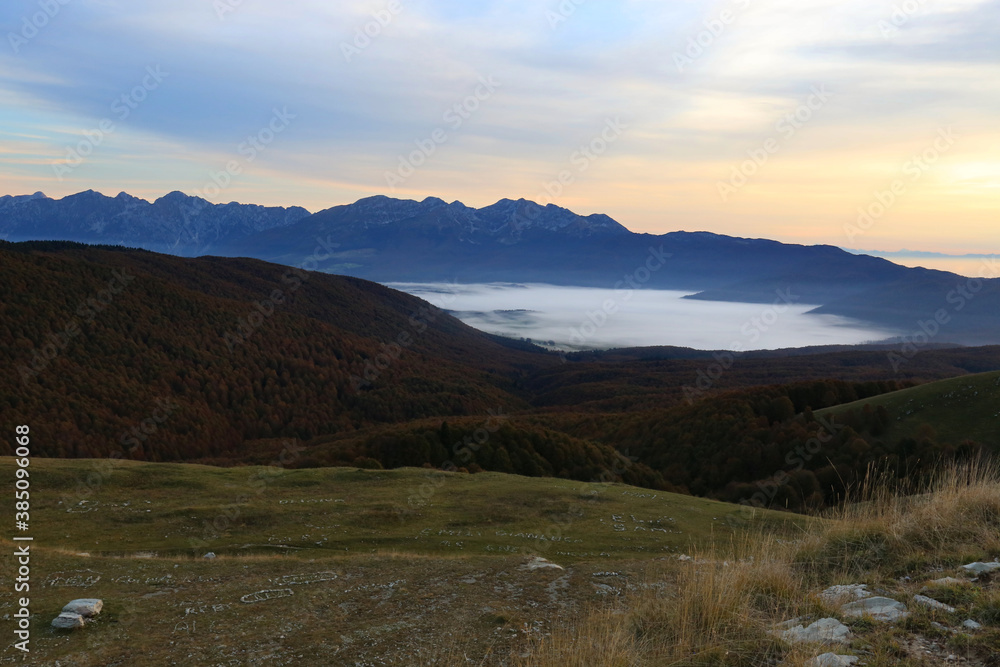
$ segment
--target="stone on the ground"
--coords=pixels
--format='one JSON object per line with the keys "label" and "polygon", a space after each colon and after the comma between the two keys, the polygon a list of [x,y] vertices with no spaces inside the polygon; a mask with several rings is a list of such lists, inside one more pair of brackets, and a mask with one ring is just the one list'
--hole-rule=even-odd
{"label": "stone on the ground", "polygon": [[968,630],[974,630],[972,631],[978,630],[984,628],[981,624],[971,619],[969,619],[963,622],[962,627]]}
{"label": "stone on the ground", "polygon": [[213,552],[207,552],[203,557],[203,558],[208,559],[214,559],[218,556]]}
{"label": "stone on the ground", "polygon": [[1000,570],[1000,562],[991,562],[989,563],[979,562],[963,565],[961,569],[976,575],[988,574],[998,570]]}
{"label": "stone on the ground", "polygon": [[802,617],[798,617],[774,625],[774,629],[778,631],[783,631],[798,626],[804,625],[805,621],[809,620],[809,616],[804,616]]}
{"label": "stone on the ground", "polygon": [[848,667],[858,662],[859,658],[852,656],[845,656],[832,653],[826,653],[810,660],[805,663],[806,667]]}
{"label": "stone on the ground", "polygon": [[969,584],[968,580],[960,579],[952,577],[946,577],[928,582],[928,586],[932,586],[941,587],[962,585]]}
{"label": "stone on the ground", "polygon": [[822,600],[830,604],[839,604],[871,597],[873,594],[867,590],[867,584],[852,584],[848,585],[839,585],[831,586],[818,595]]}
{"label": "stone on the ground", "polygon": [[103,601],[99,599],[76,599],[66,604],[59,616],[52,621],[52,626],[56,628],[63,629],[72,630],[84,627],[88,621],[93,620],[96,616],[100,614],[103,607]]}
{"label": "stone on the ground", "polygon": [[913,599],[916,603],[929,608],[950,613],[954,613],[956,610],[952,607],[926,596],[920,595],[915,595]]}
{"label": "stone on the ground", "polygon": [[800,625],[781,632],[781,638],[791,643],[815,642],[824,643],[848,643],[852,635],[850,629],[835,618],[823,618],[806,627]]}
{"label": "stone on the ground", "polygon": [[84,627],[85,623],[84,617],[79,614],[70,612],[63,612],[52,621],[51,625],[56,628],[61,629],[72,630]]}
{"label": "stone on the ground", "polygon": [[873,620],[891,622],[905,618],[910,615],[905,606],[896,600],[883,597],[874,597],[846,604],[841,607],[841,613],[848,617],[855,618],[870,616]]}
{"label": "stone on the ground", "polygon": [[561,566],[541,557],[535,557],[520,567],[532,571],[540,569],[555,569],[561,570],[565,569]]}
{"label": "stone on the ground", "polygon": [[76,599],[65,605],[62,611],[66,613],[74,613],[86,618],[92,618],[100,614],[103,607],[103,601],[99,599]]}

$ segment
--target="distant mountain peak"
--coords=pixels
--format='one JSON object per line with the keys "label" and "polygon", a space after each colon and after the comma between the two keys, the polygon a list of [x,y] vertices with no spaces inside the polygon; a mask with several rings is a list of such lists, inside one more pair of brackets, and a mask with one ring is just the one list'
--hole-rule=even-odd
{"label": "distant mountain peak", "polygon": [[40,192],[30,196],[0,197],[0,237],[9,240],[61,240],[91,243],[128,245],[171,254],[196,255],[218,250],[233,240],[270,229],[291,225],[309,216],[310,212],[298,207],[286,208],[236,204],[216,205],[206,200],[176,191],[167,194],[152,203],[122,191],[113,198],[90,189],[59,199],[50,199]]}
{"label": "distant mountain peak", "polygon": [[[152,202],[155,204],[166,203],[170,204],[184,202],[191,200],[199,200],[202,198],[186,194],[180,191],[172,191]],[[207,200],[201,200],[209,203]]]}
{"label": "distant mountain peak", "polygon": [[43,200],[48,198],[43,192],[38,191],[30,195],[16,195],[12,196],[10,195],[0,196],[0,204],[7,203],[23,203],[36,200]]}

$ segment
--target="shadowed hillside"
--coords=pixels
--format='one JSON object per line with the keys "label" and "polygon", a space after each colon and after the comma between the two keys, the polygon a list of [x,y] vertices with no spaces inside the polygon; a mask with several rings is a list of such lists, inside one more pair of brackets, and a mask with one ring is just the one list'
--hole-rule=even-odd
{"label": "shadowed hillside", "polygon": [[[116,457],[153,461],[196,461],[224,465],[267,462],[288,441],[303,449],[294,466],[421,467],[494,471],[591,481],[610,469],[613,479],[651,488],[713,497],[734,502],[757,498],[764,505],[799,510],[840,502],[847,485],[875,461],[888,461],[897,476],[918,475],[932,459],[975,453],[992,442],[965,443],[947,439],[942,413],[928,414],[929,425],[914,442],[911,434],[886,433],[877,412],[830,427],[813,412],[934,380],[1000,369],[1000,348],[926,349],[894,372],[889,348],[837,350],[815,354],[787,351],[741,355],[672,349],[621,350],[560,357],[525,343],[484,335],[419,299],[364,280],[304,271],[248,259],[184,259],[141,251],[60,243],[0,244],[0,335],[7,374],[0,378],[0,406],[38,430],[37,456]],[[805,457],[795,452],[833,429],[821,452]],[[964,425],[987,428],[978,414],[968,414]]]}
{"label": "shadowed hillside", "polygon": [[[413,297],[361,280],[299,271],[254,260],[182,259],[138,251],[45,244],[0,247],[0,335],[6,372],[0,380],[0,403],[40,429],[39,454],[58,456],[106,456],[117,450],[148,460],[181,460],[208,456],[237,459],[245,439],[280,437],[302,438],[435,414],[462,415],[527,406],[515,393],[525,373],[557,362],[554,356],[511,350]],[[156,418],[146,432],[132,433],[145,420]]]}

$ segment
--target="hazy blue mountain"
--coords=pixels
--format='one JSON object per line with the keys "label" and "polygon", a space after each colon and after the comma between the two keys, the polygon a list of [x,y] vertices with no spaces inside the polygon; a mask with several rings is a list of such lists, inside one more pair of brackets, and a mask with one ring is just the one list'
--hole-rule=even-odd
{"label": "hazy blue mountain", "polygon": [[817,307],[814,312],[851,317],[892,329],[904,336],[922,331],[920,324],[944,312],[948,321],[939,326],[931,342],[983,343],[1000,342],[1000,280],[985,281],[974,295],[959,296],[969,280],[947,272],[906,268],[880,258],[853,254],[832,246],[803,246],[762,239],[735,238],[704,232],[674,232],[662,235],[634,234],[606,215],[581,216],[561,207],[508,198],[480,209],[431,197],[419,202],[376,196],[311,214],[300,208],[269,208],[236,204],[217,205],[176,192],[150,203],[123,193],[112,199],[90,191],[55,201],[41,194],[0,198],[0,238],[11,240],[59,240],[128,245],[179,255],[244,256],[382,282],[530,282],[624,289],[658,288],[688,291],[692,299],[762,303],[789,302]]}
{"label": "hazy blue mountain", "polygon": [[610,287],[630,279],[634,286],[670,288],[700,293],[693,298],[768,302],[776,299],[776,290],[796,286],[795,296],[804,303],[819,304],[905,277],[910,270],[882,259],[853,255],[831,246],[800,246],[759,239],[734,238],[703,232],[675,232],[659,236],[633,233],[605,215],[580,216],[554,205],[543,207],[527,200],[504,200],[480,210],[430,197],[421,202],[392,199],[380,196],[325,210],[287,227],[268,230],[232,241],[226,254],[251,256],[296,265],[310,257],[317,258],[320,269],[379,281],[544,282],[553,284]]}
{"label": "hazy blue mountain", "polygon": [[124,245],[184,256],[194,256],[216,252],[225,244],[242,237],[276,227],[288,226],[308,216],[309,212],[302,208],[272,208],[234,203],[216,204],[178,192],[173,192],[151,203],[123,192],[113,198],[89,190],[57,200],[49,198],[39,192],[32,195],[0,197],[0,238],[10,241],[39,240],[66,240],[94,244]]}

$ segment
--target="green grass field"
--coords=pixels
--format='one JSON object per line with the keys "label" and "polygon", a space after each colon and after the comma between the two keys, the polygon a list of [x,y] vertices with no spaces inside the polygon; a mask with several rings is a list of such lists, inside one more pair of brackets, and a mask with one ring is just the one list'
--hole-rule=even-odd
{"label": "green grass field", "polygon": [[820,411],[817,415],[838,417],[851,410],[861,410],[867,404],[875,408],[883,405],[888,411],[892,421],[884,436],[887,440],[916,436],[922,425],[927,424],[932,426],[942,441],[958,443],[966,439],[1000,447],[1000,371],[964,376],[931,383]]}
{"label": "green grass field", "polygon": [[[32,461],[32,665],[462,664],[452,652],[459,650],[476,660],[510,648],[568,618],[590,603],[624,594],[642,584],[646,564],[695,550],[724,550],[748,529],[795,535],[808,520],[794,515],[758,513],[751,528],[736,506],[615,484],[603,485],[485,473],[470,475],[419,469],[380,471],[349,469],[218,468],[175,464],[40,459]],[[71,635],[48,627],[65,603],[79,597],[101,597],[107,606],[99,621]],[[12,559],[7,558],[2,585],[4,607],[14,610]],[[526,569],[533,553],[565,568]],[[13,480],[14,460],[1,459],[0,476]],[[8,646],[0,662],[20,661],[19,652]]]}

